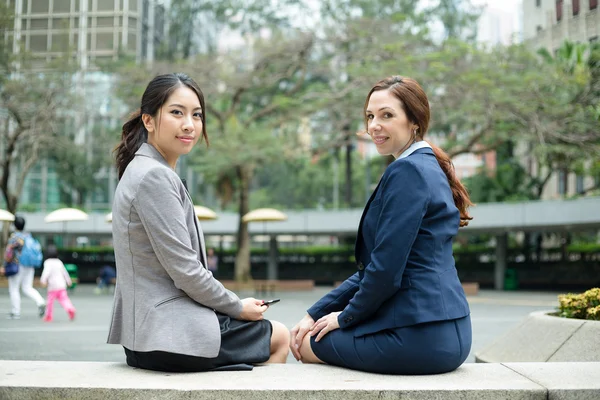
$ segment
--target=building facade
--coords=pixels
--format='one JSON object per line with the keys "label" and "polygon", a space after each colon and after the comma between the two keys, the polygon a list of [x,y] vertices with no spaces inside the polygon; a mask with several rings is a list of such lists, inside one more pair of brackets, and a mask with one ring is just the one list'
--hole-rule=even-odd
{"label": "building facade", "polygon": [[[600,34],[600,10],[598,6],[599,0],[523,0],[523,40],[532,49],[546,48],[552,55],[566,41],[585,43],[597,41]],[[595,186],[595,179],[588,176],[577,175],[566,170],[558,170],[552,174],[542,193],[542,199],[550,199],[567,197],[586,193],[587,189]],[[530,150],[525,143],[516,150],[528,172],[536,176],[543,176],[547,171],[540,171]]]}
{"label": "building facade", "polygon": [[[161,2],[152,0],[0,0],[5,3],[14,14],[13,30],[9,32],[5,38],[12,46],[13,53],[26,52],[31,56],[31,69],[41,71],[53,60],[68,54],[76,60],[79,70],[76,79],[76,89],[86,103],[74,105],[74,142],[83,146],[88,154],[109,152],[113,145],[97,138],[104,138],[107,130],[117,131],[122,117],[118,99],[113,94],[113,78],[100,70],[101,64],[113,61],[124,55],[134,57],[137,62],[153,62],[158,47],[166,36],[165,9]],[[62,203],[60,183],[52,160],[42,159],[28,174],[20,200],[21,209],[28,211],[45,211],[55,209]],[[92,210],[110,209],[117,178],[115,168],[106,168],[95,175],[96,189],[86,199],[86,208]]]}
{"label": "building facade", "polygon": [[527,44],[534,48],[545,48],[554,53],[566,39],[573,42],[590,42],[597,41],[600,34],[600,11],[598,7],[599,0],[523,0],[523,37]]}

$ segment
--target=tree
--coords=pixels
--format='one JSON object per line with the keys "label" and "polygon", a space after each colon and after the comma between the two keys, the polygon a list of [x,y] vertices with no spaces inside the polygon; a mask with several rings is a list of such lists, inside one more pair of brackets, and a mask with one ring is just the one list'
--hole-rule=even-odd
{"label": "tree", "polygon": [[8,211],[13,213],[17,210],[19,198],[28,173],[39,159],[42,149],[52,146],[60,132],[61,122],[64,118],[72,98],[71,90],[73,79],[69,71],[36,73],[26,70],[21,70],[11,79],[4,82],[0,89],[0,109],[4,110],[5,116],[0,131],[0,139],[4,144],[2,148],[0,186]]}
{"label": "tree", "polygon": [[231,51],[216,59],[198,59],[189,67],[207,95],[207,111],[214,120],[211,130],[217,132],[219,139],[212,142],[207,151],[197,151],[192,161],[199,172],[212,177],[217,182],[228,181],[237,190],[239,219],[238,232],[238,249],[235,266],[236,280],[243,281],[250,279],[250,243],[247,224],[242,221],[242,216],[249,212],[249,201],[251,182],[258,167],[277,159],[293,157],[297,154],[296,140],[299,120],[306,110],[307,100],[314,95],[307,89],[311,82],[308,73],[308,66],[314,39],[310,35],[298,34],[290,39],[285,39],[275,31],[272,37],[257,39],[246,48],[236,52]]}
{"label": "tree", "polygon": [[101,123],[97,123],[93,128],[93,134],[89,136],[85,143],[78,143],[74,136],[75,130],[73,124],[64,125],[63,135],[57,139],[47,157],[53,161],[61,183],[61,193],[65,203],[69,206],[73,205],[73,192],[75,196],[75,204],[82,208],[89,196],[97,187],[97,174],[106,168],[110,168],[112,163],[111,152],[114,140],[117,136],[115,130]]}

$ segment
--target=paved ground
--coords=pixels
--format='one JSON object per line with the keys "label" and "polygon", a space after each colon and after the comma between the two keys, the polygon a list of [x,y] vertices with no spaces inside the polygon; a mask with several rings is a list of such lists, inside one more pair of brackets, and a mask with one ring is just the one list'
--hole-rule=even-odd
{"label": "paved ground", "polygon": [[[70,322],[66,314],[59,305],[55,303],[55,320],[51,323],[44,323],[37,317],[36,308],[33,302],[27,298],[22,298],[22,318],[18,320],[8,320],[4,318],[10,310],[10,305],[7,288],[0,288],[0,359],[25,360],[115,361],[124,361],[123,349],[118,346],[105,344],[106,340],[112,304],[112,295],[93,295],[93,285],[79,285],[71,296],[72,301],[77,309],[76,321]],[[557,303],[556,299],[557,293],[481,291],[479,295],[469,298],[472,313],[473,331],[473,346],[467,362],[474,362],[474,353],[481,349],[524,319],[530,312],[553,309]],[[281,292],[269,297],[278,297],[282,299],[280,303],[273,305],[267,313],[269,319],[278,320],[290,328],[304,315],[306,309],[327,292],[328,288],[318,288],[311,292]],[[241,297],[253,293],[240,293]],[[290,354],[289,361],[296,362]]]}

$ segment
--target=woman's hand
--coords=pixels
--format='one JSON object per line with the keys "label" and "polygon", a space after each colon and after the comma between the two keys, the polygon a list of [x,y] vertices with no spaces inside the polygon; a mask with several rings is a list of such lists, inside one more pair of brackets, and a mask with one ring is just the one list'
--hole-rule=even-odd
{"label": "woman's hand", "polygon": [[258,300],[254,298],[246,298],[241,300],[243,307],[242,311],[239,317],[241,320],[252,321],[258,321],[263,319],[263,313],[269,308],[263,304],[263,300]]}
{"label": "woman's hand", "polygon": [[338,321],[338,317],[341,312],[333,312],[319,319],[310,329],[310,335],[312,336],[317,335],[315,342],[319,342],[321,338],[325,336],[328,333],[341,327],[340,326]]}
{"label": "woman's hand", "polygon": [[291,337],[290,344],[290,349],[294,357],[297,361],[301,360],[300,348],[302,344],[304,338],[314,324],[314,320],[311,316],[307,314],[302,320],[291,329],[290,333]]}

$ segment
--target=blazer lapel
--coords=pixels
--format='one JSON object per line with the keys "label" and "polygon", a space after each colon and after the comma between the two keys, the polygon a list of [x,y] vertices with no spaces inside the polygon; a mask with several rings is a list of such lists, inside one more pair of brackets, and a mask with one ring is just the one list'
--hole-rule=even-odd
{"label": "blazer lapel", "polygon": [[362,227],[365,216],[377,192],[381,182],[381,179],[380,179],[375,189],[371,195],[362,213],[357,234],[357,238],[355,244],[355,259],[357,263],[360,261],[360,257],[359,250],[362,243]]}
{"label": "blazer lapel", "polygon": [[[194,210],[194,223],[198,237],[199,244],[200,248],[200,260],[204,268],[208,268],[206,261],[207,258],[205,252],[205,244],[203,236],[203,232],[198,222]],[[185,189],[188,198],[193,208],[193,200],[192,200],[187,187],[187,183],[185,179],[181,179]]]}

